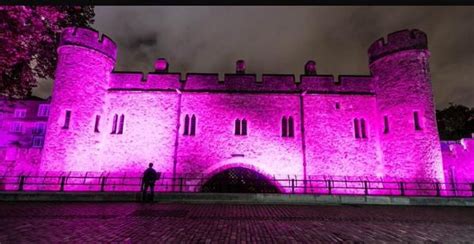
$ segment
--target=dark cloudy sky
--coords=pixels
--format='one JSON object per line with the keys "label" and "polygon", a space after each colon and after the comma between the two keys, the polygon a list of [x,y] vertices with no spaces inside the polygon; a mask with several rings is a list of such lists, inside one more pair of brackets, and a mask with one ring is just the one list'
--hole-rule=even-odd
{"label": "dark cloudy sky", "polygon": [[[155,6],[142,6],[138,7],[124,6],[103,6],[95,8],[96,14],[94,28],[111,37],[119,46],[116,70],[152,72],[155,58],[164,57],[169,61],[171,72],[205,72],[228,73],[233,72],[236,59],[245,59],[247,64],[247,72],[256,73],[290,73],[301,74],[306,61],[313,58],[317,63],[319,74],[368,74],[367,50],[370,44],[380,37],[397,30],[417,28],[427,33],[431,55],[432,80],[437,107],[442,109],[450,102],[474,106],[474,20],[474,7],[458,6],[434,6],[412,7],[402,6],[386,7],[292,6],[191,6],[187,7]],[[37,95],[49,95],[51,88],[51,82],[45,82],[38,88]]]}

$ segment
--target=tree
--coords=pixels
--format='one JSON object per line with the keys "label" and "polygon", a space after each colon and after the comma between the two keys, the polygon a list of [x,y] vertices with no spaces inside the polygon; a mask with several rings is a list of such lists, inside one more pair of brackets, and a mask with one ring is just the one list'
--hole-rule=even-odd
{"label": "tree", "polygon": [[10,98],[22,98],[29,94],[39,79],[54,79],[54,72],[57,62],[56,49],[59,43],[59,36],[64,27],[73,26],[89,27],[94,21],[95,12],[93,6],[0,6],[0,45],[1,49],[0,58],[0,95]]}
{"label": "tree", "polygon": [[459,140],[463,138],[470,137],[473,132],[474,134],[474,108],[469,108],[462,105],[458,105],[450,103],[450,106],[442,110],[437,110],[436,113],[438,128],[441,140]]}

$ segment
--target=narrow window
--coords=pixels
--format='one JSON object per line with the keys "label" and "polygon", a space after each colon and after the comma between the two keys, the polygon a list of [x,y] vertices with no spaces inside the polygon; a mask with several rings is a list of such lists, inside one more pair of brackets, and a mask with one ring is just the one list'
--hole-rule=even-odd
{"label": "narrow window", "polygon": [[388,116],[384,116],[384,134],[387,134],[389,131],[389,125]]}
{"label": "narrow window", "polygon": [[40,105],[39,106],[37,116],[40,117],[48,117],[49,113],[49,104],[42,104]]}
{"label": "narrow window", "polygon": [[415,130],[421,130],[421,125],[420,127],[418,112],[414,112],[414,120]]}
{"label": "narrow window", "polygon": [[195,135],[196,123],[196,119],[195,115],[192,115],[191,120],[191,126],[190,135],[193,136]]}
{"label": "narrow window", "polygon": [[72,111],[66,110],[66,112],[64,124],[63,129],[68,129],[70,124],[71,112]]}
{"label": "narrow window", "polygon": [[292,117],[290,116],[288,120],[288,125],[289,129],[288,136],[290,137],[294,137],[294,122]]}
{"label": "narrow window", "polygon": [[95,125],[94,128],[94,132],[99,133],[97,132],[101,132],[99,131],[100,115],[96,115]]}
{"label": "narrow window", "polygon": [[282,137],[287,137],[287,120],[285,116],[282,119],[282,128],[281,126],[282,132]]}
{"label": "narrow window", "polygon": [[241,133],[242,131],[241,135],[247,135],[247,123],[246,119],[243,119],[242,122],[242,126]]}
{"label": "narrow window", "polygon": [[187,114],[185,117],[185,122],[183,135],[189,135],[189,117]]}
{"label": "narrow window", "polygon": [[360,138],[359,129],[359,123],[358,119],[354,119],[354,126],[355,136],[356,138]]}
{"label": "narrow window", "polygon": [[14,116],[16,118],[25,118],[26,116],[26,109],[15,109]]}
{"label": "narrow window", "polygon": [[117,124],[118,116],[119,115],[115,114],[113,119],[113,123],[112,130],[111,134],[115,134],[117,129]]}
{"label": "narrow window", "polygon": [[22,122],[15,121],[17,122],[14,122],[10,129],[10,133],[11,132],[19,133],[22,132]]}
{"label": "narrow window", "polygon": [[44,141],[43,137],[39,136],[41,137],[35,136],[34,138],[33,136],[32,147],[38,148],[43,147],[43,143]]}
{"label": "narrow window", "polygon": [[362,138],[367,138],[366,133],[366,127],[365,120],[363,119],[360,120],[360,125]]}
{"label": "narrow window", "polygon": [[39,135],[44,135],[46,127],[45,123],[41,122],[37,122],[35,127],[34,134]]}
{"label": "narrow window", "polygon": [[120,121],[119,126],[118,134],[123,134],[124,121],[124,117],[123,113],[120,117]]}
{"label": "narrow window", "polygon": [[241,135],[240,130],[240,119],[236,119],[235,122],[235,135]]}

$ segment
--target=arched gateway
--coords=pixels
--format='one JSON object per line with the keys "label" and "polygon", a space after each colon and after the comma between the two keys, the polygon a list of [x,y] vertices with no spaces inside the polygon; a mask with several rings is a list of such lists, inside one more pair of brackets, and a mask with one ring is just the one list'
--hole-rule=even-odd
{"label": "arched gateway", "polygon": [[246,168],[242,167],[233,167],[224,170],[214,175],[203,184],[201,188],[202,193],[203,192],[236,193],[279,193],[281,192],[277,186],[267,177],[251,169]]}

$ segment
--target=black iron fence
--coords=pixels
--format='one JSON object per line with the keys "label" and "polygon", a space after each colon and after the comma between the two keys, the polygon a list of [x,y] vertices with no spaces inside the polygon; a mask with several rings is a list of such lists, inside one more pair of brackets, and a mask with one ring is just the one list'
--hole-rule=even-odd
{"label": "black iron fence", "polygon": [[[287,175],[266,179],[265,185],[270,183],[277,188],[279,192],[289,194],[341,195],[392,196],[424,196],[447,197],[474,197],[474,182],[455,182],[449,183],[430,180],[420,180],[380,179],[357,177],[350,177],[308,176],[306,180],[300,177]],[[139,192],[142,188],[142,182],[141,173],[126,173],[119,175],[111,173],[92,173],[56,172],[42,175],[28,174],[23,174],[11,176],[5,175],[0,177],[0,191],[57,191],[61,192],[70,191],[121,192]],[[171,174],[163,173],[161,177],[155,184],[155,191],[162,192],[199,192],[206,191],[202,188],[209,179],[201,175],[179,175],[173,178]],[[259,184],[247,185],[258,190],[253,192],[268,193]],[[224,181],[220,183],[225,186],[219,189],[228,189],[232,193],[232,187],[224,187],[228,184]]]}

